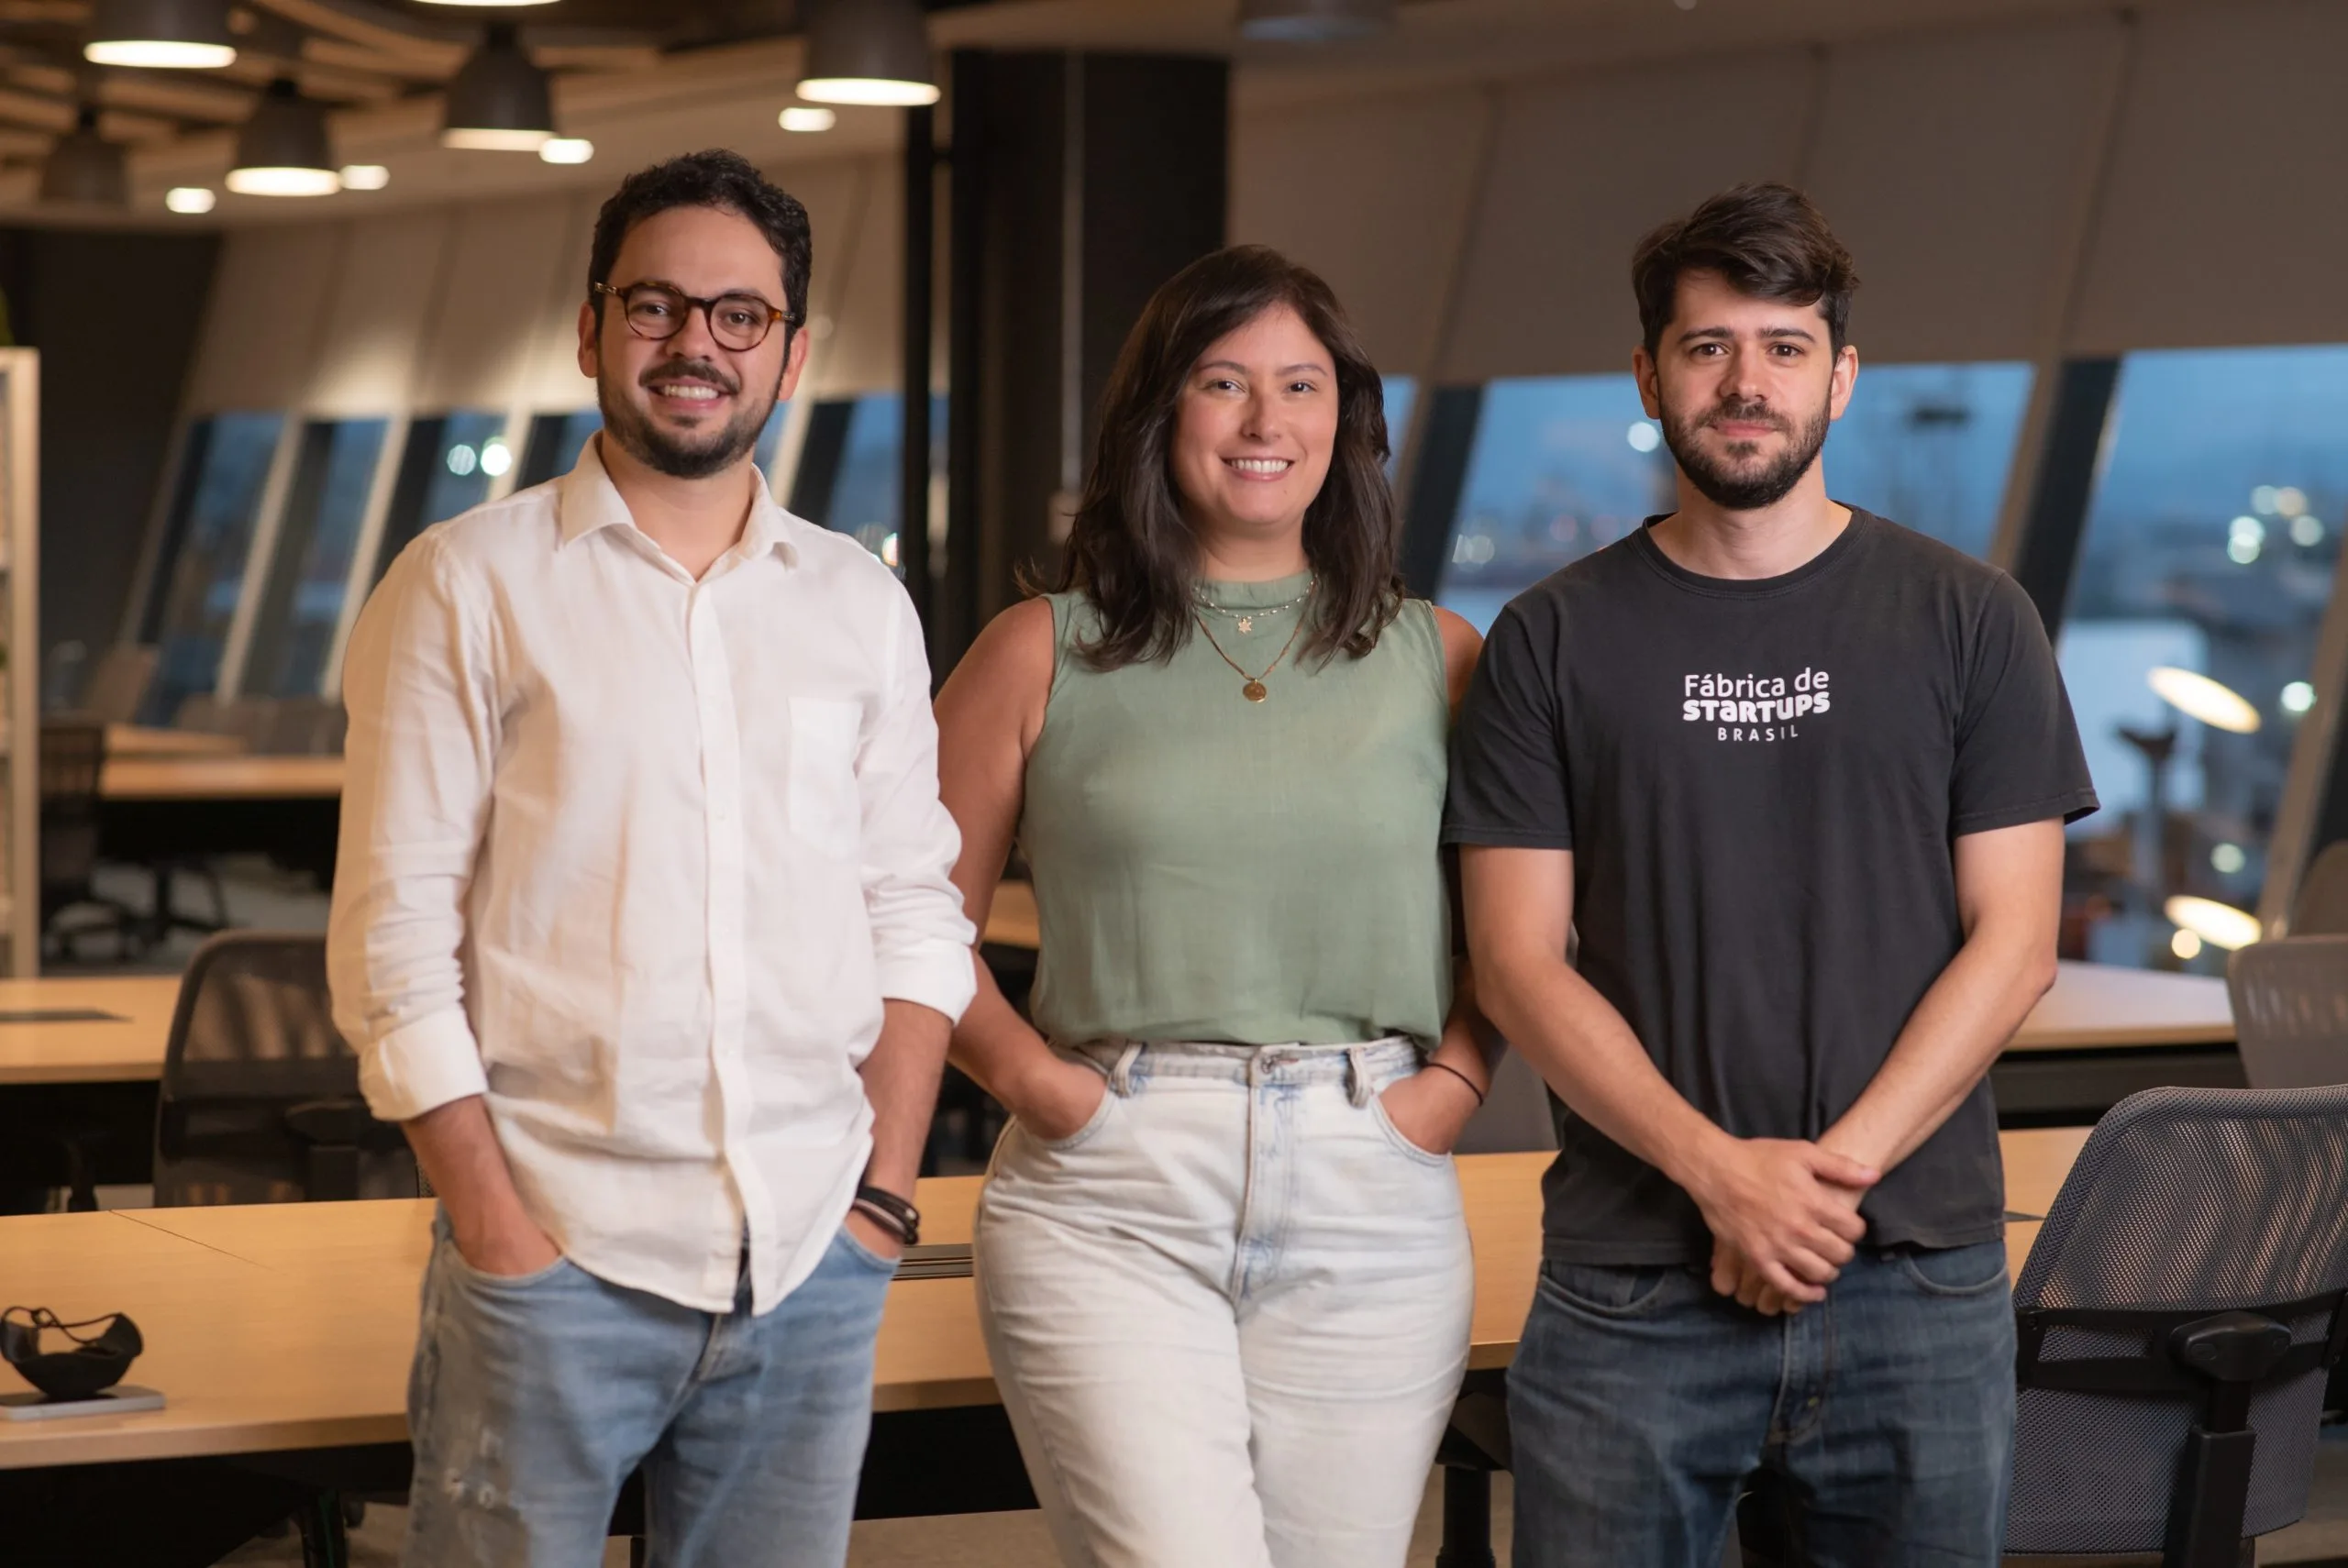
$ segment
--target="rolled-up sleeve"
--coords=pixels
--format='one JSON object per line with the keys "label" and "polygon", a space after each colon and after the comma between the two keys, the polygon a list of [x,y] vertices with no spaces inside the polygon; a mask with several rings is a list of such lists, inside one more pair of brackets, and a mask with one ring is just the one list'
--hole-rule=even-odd
{"label": "rolled-up sleeve", "polygon": [[360,613],[346,652],[343,685],[349,724],[337,869],[328,932],[328,965],[336,1022],[360,1056],[361,1091],[377,1117],[398,1122],[486,1089],[486,1075],[466,1008],[463,972],[464,904],[487,818],[493,772],[495,719],[485,642],[438,534],[428,534],[401,555]]}
{"label": "rolled-up sleeve", "polygon": [[882,705],[858,748],[857,772],[861,809],[862,880],[882,998],[917,1002],[958,1021],[975,996],[974,928],[963,912],[960,893],[949,877],[960,851],[959,831],[940,801],[936,776],[937,735],[930,701],[929,673],[918,621],[901,588],[892,593]]}

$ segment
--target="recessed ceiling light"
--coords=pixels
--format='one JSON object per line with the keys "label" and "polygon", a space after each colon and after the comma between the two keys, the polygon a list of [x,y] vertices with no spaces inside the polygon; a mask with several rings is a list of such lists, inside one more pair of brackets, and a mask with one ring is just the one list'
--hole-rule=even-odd
{"label": "recessed ceiling light", "polygon": [[553,138],[544,142],[537,150],[541,160],[549,164],[567,165],[583,164],[591,160],[594,153],[594,145],[592,140],[577,138]]}
{"label": "recessed ceiling light", "polygon": [[805,75],[795,87],[799,97],[812,102],[874,105],[916,106],[936,104],[942,94],[936,83],[921,5],[915,0],[807,0]]}
{"label": "recessed ceiling light", "polygon": [[792,105],[782,109],[778,119],[781,129],[794,133],[820,133],[833,128],[837,119],[836,111],[828,107],[811,105]]}
{"label": "recessed ceiling light", "polygon": [[156,69],[217,69],[234,63],[238,54],[229,30],[227,0],[94,0],[83,56],[93,63]]}
{"label": "recessed ceiling light", "polygon": [[216,202],[216,193],[206,187],[173,187],[167,192],[164,200],[167,209],[174,213],[192,215],[207,213],[213,210]]}
{"label": "recessed ceiling light", "polygon": [[338,172],[343,188],[359,191],[374,191],[385,188],[390,181],[390,171],[386,166],[376,164],[352,164],[343,166]]}

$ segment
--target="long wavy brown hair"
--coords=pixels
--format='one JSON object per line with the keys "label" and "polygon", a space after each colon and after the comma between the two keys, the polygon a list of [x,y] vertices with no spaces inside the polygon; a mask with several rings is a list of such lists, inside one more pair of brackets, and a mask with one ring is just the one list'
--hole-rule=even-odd
{"label": "long wavy brown hair", "polygon": [[1365,656],[1398,613],[1405,590],[1397,569],[1398,512],[1384,467],[1390,449],[1380,380],[1327,283],[1268,247],[1241,245],[1217,251],[1191,264],[1155,292],[1123,348],[1103,396],[1099,435],[1054,591],[1081,591],[1099,613],[1098,635],[1076,650],[1098,669],[1168,659],[1192,633],[1199,547],[1170,471],[1168,444],[1180,396],[1194,367],[1214,343],[1279,304],[1290,307],[1333,358],[1340,403],[1335,447],[1325,481],[1305,514],[1302,543],[1317,582],[1301,657]]}

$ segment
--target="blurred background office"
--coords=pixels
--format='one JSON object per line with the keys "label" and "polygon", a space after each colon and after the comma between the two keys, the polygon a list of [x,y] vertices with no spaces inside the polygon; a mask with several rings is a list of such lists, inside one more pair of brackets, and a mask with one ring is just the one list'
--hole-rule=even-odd
{"label": "blurred background office", "polygon": [[[2348,831],[2336,707],[2348,655],[2334,573],[2348,508],[2348,292],[2338,287],[2348,6],[2323,0],[563,0],[521,6],[381,0],[9,0],[0,6],[0,285],[17,341],[39,349],[38,626],[11,628],[12,657],[37,657],[40,705],[112,725],[107,777],[132,778],[161,732],[216,737],[218,757],[335,754],[340,654],[357,610],[393,555],[432,521],[564,471],[600,422],[572,345],[593,214],[620,173],[666,154],[719,143],[745,150],[808,204],[816,229],[811,372],[759,447],[777,497],[908,574],[941,672],[1054,542],[1110,359],[1147,290],[1190,257],[1226,240],[1268,241],[1324,272],[1352,308],[1384,371],[1412,586],[1485,624],[1512,593],[1668,504],[1670,462],[1629,378],[1628,249],[1647,226],[1738,179],[1789,179],[1819,199],[1861,261],[1859,394],[1827,447],[1833,491],[2013,570],[2054,631],[2107,810],[2073,829],[2065,942],[2068,956],[2216,973],[2227,950],[2281,922],[2314,852]],[[184,925],[313,920],[330,851],[332,778],[316,770],[286,809],[98,795],[92,903],[63,915],[80,868],[48,890],[51,966],[184,953],[153,900],[169,894]],[[912,58],[901,103],[819,103],[794,92],[818,48]]]}

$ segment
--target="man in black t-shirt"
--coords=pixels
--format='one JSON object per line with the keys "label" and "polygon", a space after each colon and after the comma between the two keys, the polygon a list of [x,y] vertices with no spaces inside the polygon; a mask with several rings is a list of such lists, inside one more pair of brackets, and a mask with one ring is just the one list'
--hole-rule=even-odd
{"label": "man in black t-shirt", "polygon": [[1479,1001],[1562,1099],[1559,1156],[1545,1178],[1544,1275],[1510,1379],[1520,1567],[1711,1568],[1746,1484],[1769,1498],[1794,1557],[1813,1564],[1996,1563],[2003,1525],[2014,1391],[1999,1157],[1986,1070],[2054,976],[2064,823],[2096,806],[2064,689],[2033,605],[2004,573],[1828,496],[1819,452],[1853,393],[1858,359],[1844,338],[1854,268],[1821,215],[1789,188],[1736,188],[1648,237],[1633,264],[1645,337],[1634,362],[1678,465],[1678,511],[1530,589],[1496,621],[1460,720],[1445,838],[1459,845]]}

